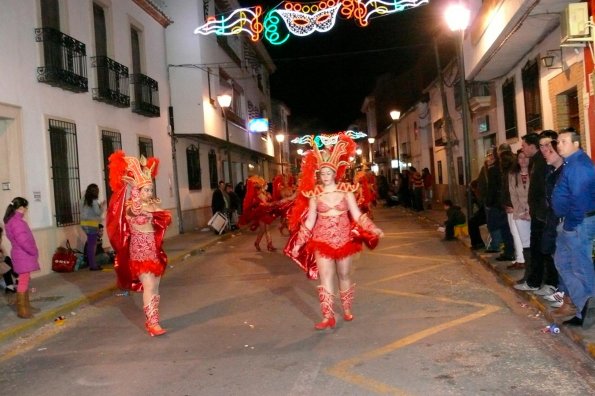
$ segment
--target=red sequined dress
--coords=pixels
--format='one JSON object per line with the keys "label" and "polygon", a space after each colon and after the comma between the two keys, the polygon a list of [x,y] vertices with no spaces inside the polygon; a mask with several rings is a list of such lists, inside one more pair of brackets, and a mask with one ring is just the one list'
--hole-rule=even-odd
{"label": "red sequined dress", "polygon": [[[355,243],[350,233],[352,228],[352,222],[348,214],[348,208],[346,199],[344,197],[336,206],[330,207],[319,198],[317,201],[317,217],[316,222],[312,230],[312,237],[307,245],[307,249],[312,252],[316,252],[325,257],[333,259],[341,259],[359,252],[362,248],[361,243]],[[326,214],[333,209],[342,213],[333,215]]]}

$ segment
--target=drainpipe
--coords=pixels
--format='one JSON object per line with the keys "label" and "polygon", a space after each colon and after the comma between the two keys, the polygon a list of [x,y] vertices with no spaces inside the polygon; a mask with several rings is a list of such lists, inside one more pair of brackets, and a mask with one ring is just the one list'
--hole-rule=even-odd
{"label": "drainpipe", "polygon": [[170,136],[172,153],[173,176],[174,188],[174,193],[176,205],[176,210],[178,221],[178,231],[180,235],[184,233],[181,204],[179,189],[177,157],[177,148],[176,150],[177,138],[175,132],[171,89],[170,68],[169,64],[167,73],[168,83],[169,104],[168,111],[168,135]]}

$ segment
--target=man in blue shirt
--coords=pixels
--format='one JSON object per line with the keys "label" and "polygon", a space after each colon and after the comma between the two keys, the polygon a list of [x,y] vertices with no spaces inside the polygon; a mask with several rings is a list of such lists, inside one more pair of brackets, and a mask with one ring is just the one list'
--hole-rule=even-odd
{"label": "man in blue shirt", "polygon": [[595,237],[595,167],[592,161],[580,147],[580,135],[574,129],[570,128],[559,133],[557,150],[565,161],[565,165],[553,191],[552,198],[552,204],[554,212],[560,219],[560,223],[557,228],[556,249],[554,258],[556,267],[568,291],[569,296],[565,295],[563,305],[550,313],[558,321],[571,320],[575,316],[584,329],[591,327],[595,322],[595,272],[592,259],[592,244]]}

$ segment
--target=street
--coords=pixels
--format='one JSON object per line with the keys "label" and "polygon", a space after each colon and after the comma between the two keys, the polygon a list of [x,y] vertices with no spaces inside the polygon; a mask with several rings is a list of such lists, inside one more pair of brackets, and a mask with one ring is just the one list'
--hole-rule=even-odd
{"label": "street", "polygon": [[3,394],[24,395],[365,395],[383,394],[406,395],[585,395],[595,393],[594,362],[563,335],[542,333],[547,322],[469,255],[469,251],[459,242],[443,242],[435,226],[400,208],[376,209],[375,220],[386,236],[374,251],[365,250],[356,260],[354,278],[357,284],[353,322],[345,323],[339,315],[336,329],[316,332],[312,325],[320,319],[315,283],[280,252],[285,240],[273,226],[272,233],[277,252],[256,252],[253,246],[254,234],[245,232],[170,267],[161,283],[161,324],[170,331],[162,337],[149,337],[144,329],[141,295],[111,296],[82,308],[62,324],[48,324],[30,336],[0,346],[0,385]]}

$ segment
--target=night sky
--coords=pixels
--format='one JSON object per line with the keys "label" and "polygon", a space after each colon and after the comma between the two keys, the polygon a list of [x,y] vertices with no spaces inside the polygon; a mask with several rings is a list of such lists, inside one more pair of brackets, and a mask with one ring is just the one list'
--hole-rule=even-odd
{"label": "night sky", "polygon": [[[405,111],[421,96],[421,92],[435,76],[436,65],[434,55],[432,36],[436,31],[443,31],[442,15],[445,1],[433,0],[428,4],[402,12],[372,19],[368,27],[360,28],[351,20],[341,19],[339,14],[336,25],[327,33],[317,33],[304,37],[293,36],[284,44],[276,46],[262,40],[278,69],[271,77],[272,97],[285,103],[291,109],[290,132],[294,134],[345,130],[349,126],[358,123],[365,128],[364,117],[360,110],[366,96],[374,94],[377,100],[379,126],[391,122],[387,112],[393,107]],[[266,1],[239,0],[242,6],[265,5]]]}

